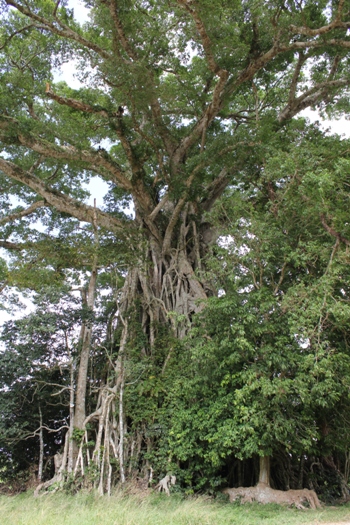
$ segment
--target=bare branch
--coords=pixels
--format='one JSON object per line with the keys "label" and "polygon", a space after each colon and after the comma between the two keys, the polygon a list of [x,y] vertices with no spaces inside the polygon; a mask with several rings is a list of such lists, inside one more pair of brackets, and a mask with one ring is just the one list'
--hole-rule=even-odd
{"label": "bare branch", "polygon": [[50,433],[56,433],[61,431],[61,430],[69,428],[67,425],[63,425],[60,427],[56,429],[53,429],[45,425],[41,425],[41,426],[37,428],[34,432],[23,437],[17,438],[20,440],[26,440],[37,436],[41,429],[46,430]]}

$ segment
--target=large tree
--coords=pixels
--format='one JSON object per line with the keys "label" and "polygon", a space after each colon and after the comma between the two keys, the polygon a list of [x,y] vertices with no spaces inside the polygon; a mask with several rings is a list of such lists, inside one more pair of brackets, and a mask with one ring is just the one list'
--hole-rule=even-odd
{"label": "large tree", "polygon": [[[101,444],[111,445],[118,459],[120,479],[125,480],[123,395],[125,380],[127,346],[138,341],[140,356],[151,356],[167,329],[169,342],[186,336],[194,314],[201,310],[208,296],[217,294],[217,280],[206,271],[206,258],[226,219],[219,214],[215,228],[210,217],[228,188],[244,189],[260,180],[271,152],[271,141],[277,146],[294,117],[308,107],[338,112],[347,108],[346,94],[350,81],[348,56],[350,19],[346,0],[313,2],[275,1],[238,2],[181,0],[166,1],[88,0],[89,21],[81,26],[65,1],[1,0],[0,59],[0,119],[2,207],[0,247],[31,256],[31,262],[44,259],[61,274],[75,263],[62,257],[58,262],[49,246],[57,246],[57,227],[68,233],[82,222],[90,223],[95,236],[95,252],[83,266],[92,272],[87,306],[92,311],[99,250],[128,266],[122,293],[115,287],[115,314],[119,316],[119,343],[106,390],[100,395],[96,411],[86,416],[84,384],[87,366],[90,324],[82,328],[81,390],[76,405],[79,431],[83,432],[88,422],[99,420],[95,459],[101,473],[99,486],[103,491],[103,470],[108,452],[101,453]],[[110,187],[104,210],[85,204],[83,185],[90,177],[101,177]],[[63,82],[53,82],[55,69],[72,59],[82,86],[75,90]],[[323,214],[319,219],[327,231],[344,243],[344,239]],[[164,373],[174,350],[171,342],[159,368]],[[274,182],[265,181],[266,199],[274,200]],[[46,227],[46,232],[36,231],[27,223],[41,220]],[[119,426],[112,406],[119,395]],[[60,249],[71,250],[66,236]],[[136,320],[143,336],[137,340]],[[124,210],[132,206],[132,217]]]}

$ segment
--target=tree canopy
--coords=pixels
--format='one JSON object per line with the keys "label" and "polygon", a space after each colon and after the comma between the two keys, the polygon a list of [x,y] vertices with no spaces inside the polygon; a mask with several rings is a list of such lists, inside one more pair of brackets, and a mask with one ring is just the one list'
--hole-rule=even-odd
{"label": "tree canopy", "polygon": [[[90,18],[81,25],[66,0],[0,0],[0,180],[1,188],[0,245],[9,255],[0,261],[0,285],[3,295],[15,288],[35,294],[39,307],[23,324],[19,320],[4,328],[2,360],[6,363],[2,388],[8,388],[8,408],[18,406],[18,385],[25,381],[35,393],[40,418],[31,430],[40,443],[40,459],[43,464],[45,432],[54,432],[63,420],[65,431],[45,450],[48,457],[61,448],[54,481],[67,481],[67,472],[82,484],[94,483],[102,493],[111,490],[111,483],[138,476],[149,482],[173,470],[184,487],[216,486],[224,476],[234,484],[256,482],[255,458],[268,457],[283,467],[284,478],[273,477],[275,485],[284,488],[307,485],[319,488],[326,468],[334,474],[343,496],[348,475],[349,441],[338,436],[341,425],[348,427],[348,271],[350,235],[348,218],[350,142],[324,132],[301,115],[307,107],[333,119],[349,110],[350,11],[346,0],[328,1],[85,0]],[[103,207],[87,204],[89,180],[104,180],[109,188]],[[57,79],[57,72],[67,61],[74,65],[81,86],[76,89]],[[41,400],[42,380],[51,394],[62,397],[56,418]],[[5,418],[19,424],[28,417],[26,404]],[[64,306],[70,297],[71,318]],[[28,461],[40,461],[28,451]],[[243,475],[244,465],[250,465],[249,475]]]}

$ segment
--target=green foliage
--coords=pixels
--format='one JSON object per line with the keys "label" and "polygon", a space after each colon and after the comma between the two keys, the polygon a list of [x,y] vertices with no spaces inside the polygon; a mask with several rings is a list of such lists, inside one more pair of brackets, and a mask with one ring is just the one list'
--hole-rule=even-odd
{"label": "green foliage", "polygon": [[[222,297],[211,299],[203,313],[198,317],[183,351],[178,355],[177,372],[169,399],[174,414],[169,413],[169,454],[180,462],[198,488],[203,484],[215,486],[217,474],[230,456],[242,459],[258,456],[273,456],[281,447],[290,454],[329,455],[332,449],[346,452],[350,445],[339,425],[349,425],[347,416],[350,366],[348,321],[349,317],[348,300],[349,264],[348,251],[336,236],[332,236],[322,217],[341,235],[347,236],[345,216],[348,205],[349,191],[343,181],[349,177],[345,167],[340,174],[338,166],[347,166],[348,149],[346,142],[339,144],[335,137],[324,137],[315,129],[307,132],[294,147],[289,141],[288,150],[284,150],[283,141],[267,147],[263,175],[255,192],[247,188],[246,197],[232,189],[217,211],[219,221],[225,215],[229,224],[221,241],[221,246],[207,262],[216,276]],[[273,199],[267,199],[268,192],[273,192]],[[289,138],[296,132],[291,128]]]}

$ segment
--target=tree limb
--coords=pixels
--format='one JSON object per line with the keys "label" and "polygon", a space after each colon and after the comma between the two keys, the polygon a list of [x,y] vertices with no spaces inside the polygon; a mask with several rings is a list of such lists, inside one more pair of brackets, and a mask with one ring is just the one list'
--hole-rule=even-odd
{"label": "tree limb", "polygon": [[96,221],[98,226],[106,228],[108,230],[118,232],[125,231],[126,223],[106,213],[78,201],[46,185],[43,181],[11,162],[0,157],[0,170],[8,176],[24,184],[42,196],[49,205],[53,206],[59,211],[67,213],[81,221],[88,222],[93,224],[96,215]]}
{"label": "tree limb", "polygon": [[344,237],[338,232],[333,228],[327,224],[325,215],[324,214],[320,214],[320,216],[321,222],[324,228],[330,235],[334,237],[339,241],[343,242],[346,246],[350,246],[350,241]]}
{"label": "tree limb", "polygon": [[138,58],[136,51],[132,47],[130,43],[125,34],[122,24],[118,15],[118,2],[115,0],[110,0],[109,4],[111,16],[115,26],[119,40],[127,56],[135,62]]}
{"label": "tree limb", "polygon": [[307,108],[313,105],[319,101],[325,98],[329,91],[331,89],[335,87],[346,86],[350,85],[350,79],[340,79],[338,80],[332,80],[319,83],[314,86],[305,92],[291,103],[286,106],[280,114],[278,118],[279,122],[282,122],[293,117],[298,113]]}
{"label": "tree limb", "polygon": [[91,113],[99,115],[107,118],[116,117],[120,117],[120,111],[112,112],[108,112],[106,109],[90,105],[75,99],[63,97],[58,95],[53,92],[49,83],[46,83],[46,87],[45,92],[48,97],[62,105],[65,105],[77,110],[81,111],[85,113]]}
{"label": "tree limb", "polygon": [[73,40],[80,44],[84,47],[88,48],[92,50],[105,59],[111,58],[110,54],[99,46],[91,42],[73,30],[68,26],[61,21],[56,17],[54,18],[61,28],[60,30],[56,25],[45,18],[34,13],[30,9],[20,5],[17,1],[13,0],[6,0],[7,5],[14,7],[20,12],[31,19],[36,21],[42,24],[43,28],[48,30],[55,34],[68,39]]}
{"label": "tree limb", "polygon": [[47,206],[47,203],[44,201],[36,201],[28,208],[19,212],[0,218],[0,225],[5,224],[29,215],[31,214],[37,209],[41,207]]}
{"label": "tree limb", "polygon": [[312,29],[308,27],[304,26],[300,26],[290,25],[289,29],[293,34],[297,34],[302,35],[313,37],[322,35],[326,34],[335,29],[341,29],[348,30],[350,27],[350,21],[342,22],[338,16],[336,19],[329,24],[316,29]]}
{"label": "tree limb", "polygon": [[219,74],[220,71],[223,71],[219,66],[216,61],[214,55],[212,51],[210,38],[207,33],[202,20],[194,7],[192,7],[192,3],[187,0],[178,0],[178,3],[183,6],[191,15],[194,21],[199,34],[200,34],[201,39],[207,62],[210,70],[215,74]]}
{"label": "tree limb", "polygon": [[3,248],[13,251],[22,251],[27,246],[16,243],[14,243],[7,241],[1,241],[0,239],[0,247]]}
{"label": "tree limb", "polygon": [[[88,168],[98,172],[102,168],[107,171],[111,180],[119,185],[124,189],[131,192],[133,188],[131,181],[126,176],[116,162],[104,150],[98,151],[92,149],[88,150],[80,150],[71,145],[67,146],[60,146],[51,143],[45,139],[28,133],[24,134],[18,128],[17,133],[17,137],[20,144],[27,147],[45,157],[51,157],[59,160],[74,161],[80,161],[86,163]],[[8,129],[13,125],[16,132],[16,127],[20,127],[15,119],[0,114],[0,130],[4,129],[4,138]],[[1,130],[0,132],[0,140],[2,139]]]}

